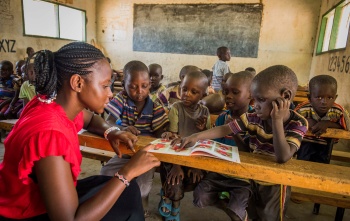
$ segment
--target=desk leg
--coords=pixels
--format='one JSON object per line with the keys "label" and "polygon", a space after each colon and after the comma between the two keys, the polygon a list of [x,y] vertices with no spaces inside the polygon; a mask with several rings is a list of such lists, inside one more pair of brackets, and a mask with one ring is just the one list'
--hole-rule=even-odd
{"label": "desk leg", "polygon": [[345,210],[345,208],[342,208],[338,207],[336,212],[335,221],[342,221],[343,219],[344,214]]}
{"label": "desk leg", "polygon": [[[329,164],[331,159],[332,152],[334,141],[334,139],[327,139],[327,150],[328,148],[327,162],[325,163]],[[315,202],[313,210],[313,214],[318,215],[319,213],[320,208],[320,204],[316,203]],[[338,213],[338,209],[342,209],[340,208],[337,209],[337,215]]]}

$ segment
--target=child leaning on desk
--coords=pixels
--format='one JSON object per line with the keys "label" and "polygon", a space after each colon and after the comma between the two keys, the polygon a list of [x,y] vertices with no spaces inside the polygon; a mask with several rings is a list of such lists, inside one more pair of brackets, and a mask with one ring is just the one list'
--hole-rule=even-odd
{"label": "child leaning on desk", "polygon": [[[119,93],[110,101],[105,109],[109,114],[106,121],[111,125],[119,127],[121,130],[128,131],[136,135],[142,135],[160,137],[169,121],[164,109],[161,105],[156,102],[153,102],[149,96],[150,82],[150,78],[148,69],[146,65],[140,61],[129,61],[124,68],[124,79],[122,83],[124,90]],[[151,170],[139,176],[136,180],[140,188],[145,215],[148,216],[148,196],[152,186],[154,171],[152,168]],[[124,155],[121,157],[116,155],[106,163],[106,165],[101,168],[101,175],[106,175],[111,176],[130,160],[130,155]]]}
{"label": "child leaning on desk", "polygon": [[[181,86],[181,101],[174,103],[169,113],[169,118],[170,122],[169,127],[169,132],[165,132],[162,137],[167,138],[182,137],[211,128],[210,127],[210,114],[208,108],[200,104],[199,101],[205,96],[208,85],[208,80],[205,74],[199,71],[187,73],[182,81]],[[192,191],[196,185],[204,175],[203,171],[194,168],[190,168],[170,163],[162,163],[160,169],[161,180],[162,184],[161,195],[161,199],[159,205],[159,213],[163,216],[165,221],[179,221],[180,209],[180,201],[184,196],[184,191]]]}
{"label": "child leaning on desk", "polygon": [[[297,113],[289,109],[290,103],[296,92],[298,83],[295,73],[288,67],[281,65],[275,65],[264,70],[254,77],[251,86],[251,90],[252,98],[255,99],[255,109],[242,115],[239,119],[234,119],[230,123],[180,139],[174,140],[173,145],[180,143],[180,149],[193,144],[201,139],[212,139],[222,137],[232,133],[236,134],[246,130],[249,135],[249,147],[251,152],[273,156],[278,163],[283,163],[288,161],[298,149],[307,130],[307,120]],[[250,199],[248,210],[248,218],[272,221],[277,220],[282,220],[284,212],[284,206],[290,194],[290,189],[283,185],[278,185],[268,184],[252,180],[251,185],[253,195]]]}
{"label": "child leaning on desk", "polygon": [[335,128],[349,130],[350,121],[348,112],[340,105],[335,102],[337,95],[337,83],[336,79],[328,75],[319,75],[312,78],[309,83],[309,89],[308,100],[298,105],[295,110],[307,119],[309,128],[316,137],[305,136],[300,148],[297,153],[297,159],[322,163],[329,163],[329,158],[328,154],[330,150],[327,144],[328,139],[320,137],[324,132],[325,134],[327,128]]}

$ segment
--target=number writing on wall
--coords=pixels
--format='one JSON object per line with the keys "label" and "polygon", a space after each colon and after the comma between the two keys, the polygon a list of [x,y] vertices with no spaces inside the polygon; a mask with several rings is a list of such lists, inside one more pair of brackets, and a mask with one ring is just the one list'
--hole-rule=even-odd
{"label": "number writing on wall", "polygon": [[328,71],[336,72],[342,72],[349,73],[350,69],[350,56],[343,55],[341,56],[334,55],[330,56],[329,61],[328,67]]}
{"label": "number writing on wall", "polygon": [[16,40],[2,39],[0,41],[0,52],[4,51],[3,52],[13,53],[17,52],[14,50],[15,43],[16,45]]}

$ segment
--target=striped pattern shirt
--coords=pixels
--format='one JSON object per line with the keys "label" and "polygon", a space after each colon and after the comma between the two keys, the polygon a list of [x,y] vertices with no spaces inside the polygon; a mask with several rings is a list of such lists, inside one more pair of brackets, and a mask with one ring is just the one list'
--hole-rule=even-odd
{"label": "striped pattern shirt", "polygon": [[168,118],[164,109],[161,105],[152,101],[150,97],[146,97],[146,102],[140,116],[138,117],[139,113],[133,100],[128,97],[125,91],[121,91],[110,101],[105,109],[108,112],[114,117],[116,118],[116,122],[121,119],[121,126],[133,126],[137,128],[141,133],[141,135],[145,135],[152,136],[155,131],[156,131],[169,122]]}
{"label": "striped pattern shirt", "polygon": [[[311,101],[305,101],[297,106],[295,109],[298,113],[302,115],[303,117],[312,119],[318,122],[324,120],[325,120],[337,123],[345,130],[349,131],[350,120],[349,113],[340,105],[336,103],[335,102],[331,108],[330,108],[326,114],[326,115],[321,118],[316,112],[313,108],[310,102]],[[327,140],[326,139],[313,137],[305,136],[303,141],[317,143],[326,145],[327,144]]]}
{"label": "striped pattern shirt", "polygon": [[[253,153],[259,153],[272,156],[275,156],[275,153],[273,145],[273,131],[267,131],[267,122],[258,117],[254,109],[253,111],[243,114],[240,118],[240,120],[234,120],[228,124],[233,133],[236,134],[245,131],[247,131],[249,135],[249,146]],[[307,130],[307,120],[297,113],[290,109],[290,117],[284,124],[285,136],[286,140],[290,145],[294,145],[298,151],[301,142]]]}

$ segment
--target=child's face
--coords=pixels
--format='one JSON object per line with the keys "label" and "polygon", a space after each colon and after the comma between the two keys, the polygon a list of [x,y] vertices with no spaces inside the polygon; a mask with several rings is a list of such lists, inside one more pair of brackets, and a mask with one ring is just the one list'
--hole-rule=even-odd
{"label": "child's face", "polygon": [[135,102],[141,102],[145,100],[149,95],[150,83],[149,75],[148,72],[144,71],[138,71],[140,72],[135,72],[127,76],[125,80],[125,84],[124,87],[126,92],[131,99]]}
{"label": "child's face", "polygon": [[13,75],[13,71],[11,65],[0,63],[0,78],[4,79],[8,79],[11,75],[12,73]]}
{"label": "child's face", "polygon": [[153,88],[157,88],[159,86],[160,82],[163,78],[162,72],[160,68],[151,68],[150,71],[150,77],[151,87]]}
{"label": "child's face", "polygon": [[266,120],[271,118],[272,105],[272,101],[274,101],[278,98],[282,97],[282,95],[278,93],[277,89],[272,88],[272,89],[267,86],[261,86],[256,83],[257,82],[252,82],[251,87],[251,93],[252,97],[254,100],[254,109],[256,110],[257,116],[261,118],[262,120]]}
{"label": "child's face", "polygon": [[324,84],[320,85],[315,85],[310,92],[309,98],[312,106],[316,112],[320,117],[323,117],[333,105],[337,97],[337,93],[336,88],[332,86],[327,84]]}
{"label": "child's face", "polygon": [[246,80],[238,78],[230,77],[227,81],[225,86],[223,90],[223,93],[225,97],[226,108],[232,111],[247,111],[248,106],[250,102],[250,86],[248,80]]}
{"label": "child's face", "polygon": [[221,59],[219,60],[226,61],[230,61],[231,57],[230,50],[228,50],[230,49],[226,50],[226,52],[222,53],[219,58]]}
{"label": "child's face", "polygon": [[79,94],[79,98],[82,105],[92,111],[99,113],[103,113],[105,107],[106,107],[113,95],[110,88],[111,84],[112,75],[112,71],[110,65],[105,59],[98,62],[92,69],[92,73],[84,78],[84,82],[81,90]]}
{"label": "child's face", "polygon": [[189,78],[185,76],[185,77],[181,85],[181,99],[184,105],[191,108],[196,106],[198,103],[203,97],[205,93],[205,89],[206,89],[203,85],[203,81],[193,78]]}
{"label": "child's face", "polygon": [[21,67],[25,64],[22,62],[17,62],[15,68],[16,74],[17,76],[21,76]]}

